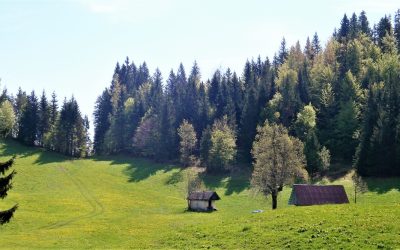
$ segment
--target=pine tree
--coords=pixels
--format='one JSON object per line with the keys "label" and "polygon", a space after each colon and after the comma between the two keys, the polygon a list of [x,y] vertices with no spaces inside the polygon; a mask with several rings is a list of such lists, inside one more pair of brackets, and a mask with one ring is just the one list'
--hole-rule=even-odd
{"label": "pine tree", "polygon": [[[12,166],[13,165],[15,160],[15,155],[14,157],[7,161],[8,162],[0,163],[0,198],[3,199],[7,196],[8,192],[12,187],[12,183],[11,182],[16,173],[14,169],[10,174],[6,175],[5,174]],[[14,213],[18,207],[19,206],[15,205],[12,208],[4,211],[0,211],[0,225],[4,224],[9,222],[12,217]]]}
{"label": "pine tree", "polygon": [[16,120],[13,130],[13,135],[11,135],[15,138],[20,138],[20,134],[19,136],[21,126],[21,122],[22,116],[25,110],[28,100],[26,93],[20,88],[19,87],[18,92],[14,101],[14,105],[15,115],[16,116],[15,120]]}
{"label": "pine tree", "polygon": [[100,154],[104,152],[105,148],[104,142],[106,133],[110,126],[110,117],[112,110],[111,100],[111,96],[108,89],[105,89],[102,94],[97,98],[96,103],[94,114],[94,127],[95,125],[94,134],[94,151],[96,154]]}
{"label": "pine tree", "polygon": [[400,51],[400,9],[398,9],[395,14],[394,19],[394,34],[397,41],[397,50]]}
{"label": "pine tree", "polygon": [[360,31],[369,36],[373,35],[372,34],[371,27],[370,29],[368,18],[367,20],[366,12],[364,11],[362,11],[359,16],[359,23]]}
{"label": "pine tree", "polygon": [[39,112],[38,114],[39,106],[38,101],[34,91],[27,97],[27,103],[23,113],[22,114],[20,122],[19,127],[18,139],[27,145],[33,146],[37,142],[38,130]]}
{"label": "pine tree", "polygon": [[313,53],[314,56],[318,55],[321,51],[322,49],[320,43],[319,38],[317,33],[315,33],[313,37],[312,43],[311,46]]}
{"label": "pine tree", "polygon": [[39,117],[38,126],[38,142],[40,146],[44,146],[44,137],[46,133],[50,130],[51,115],[50,111],[51,112],[49,104],[47,100],[47,98],[44,91],[43,92],[40,100],[38,119]]}
{"label": "pine tree", "polygon": [[215,107],[217,103],[217,95],[218,95],[221,83],[221,73],[218,69],[213,75],[213,76],[211,80],[210,85],[208,89],[208,93],[210,104],[214,106]]}
{"label": "pine tree", "polygon": [[358,35],[360,28],[359,29],[359,24],[357,16],[354,12],[352,15],[352,16],[349,21],[349,38],[351,39],[355,39]]}
{"label": "pine tree", "polygon": [[304,49],[304,53],[306,57],[306,59],[311,60],[309,61],[313,61],[315,56],[309,37],[307,37],[306,44]]}
{"label": "pine tree", "polygon": [[87,149],[87,136],[85,133],[85,127],[84,120],[81,115],[78,104],[73,96],[70,100],[64,100],[60,113],[60,116],[57,123],[55,135],[56,141],[56,145],[55,147],[57,151],[66,155],[77,157],[84,157]]}
{"label": "pine tree", "polygon": [[388,33],[388,35],[392,35],[393,33],[393,28],[389,17],[385,15],[383,18],[381,18],[377,26],[376,26],[377,44],[382,48],[383,43],[383,39]]}
{"label": "pine tree", "polygon": [[240,148],[242,149],[244,159],[249,162],[251,161],[251,154],[250,154],[252,143],[255,137],[256,133],[256,129],[258,120],[257,107],[256,108],[257,99],[254,86],[247,91],[243,108],[241,120],[240,122],[239,139],[238,143]]}
{"label": "pine tree", "polygon": [[57,97],[54,91],[52,94],[52,96],[50,108],[50,117],[49,122],[50,120],[50,125],[53,126],[57,123],[56,122],[58,115],[58,102]]}
{"label": "pine tree", "polygon": [[282,39],[280,48],[278,54],[278,61],[279,65],[282,65],[284,63],[288,56],[288,51],[286,47],[286,41],[284,37]]}
{"label": "pine tree", "polygon": [[350,23],[349,19],[348,19],[346,14],[344,14],[344,15],[341,22],[341,26],[338,32],[338,40],[342,42],[347,40],[348,36],[349,36],[350,28]]}

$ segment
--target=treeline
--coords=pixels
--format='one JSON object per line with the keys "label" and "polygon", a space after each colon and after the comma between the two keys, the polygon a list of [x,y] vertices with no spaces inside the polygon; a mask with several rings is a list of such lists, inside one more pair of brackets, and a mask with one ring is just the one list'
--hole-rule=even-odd
{"label": "treeline", "polygon": [[44,91],[39,98],[33,90],[29,95],[20,88],[16,96],[8,95],[6,90],[4,90],[0,101],[0,117],[1,115],[0,134],[4,137],[9,136],[28,146],[37,146],[45,148],[51,151],[59,152],[66,155],[77,157],[89,156],[92,150],[89,134],[89,121],[87,116],[82,117],[77,101],[72,97],[70,100],[64,99],[60,110],[56,94],[53,92],[49,101]]}
{"label": "treeline", "polygon": [[[198,64],[194,63],[188,74],[181,63],[176,71],[171,70],[165,82],[158,68],[152,76],[145,63],[137,66],[127,58],[124,64],[117,63],[110,87],[105,89],[96,101],[94,148],[96,154],[132,153],[162,161],[182,157],[182,138],[179,126],[192,126],[195,133],[195,138],[189,133],[195,143],[190,149],[193,155],[202,159],[208,147],[212,147],[210,132],[214,125],[224,119],[232,132],[238,154],[235,159],[245,162],[251,162],[251,150],[257,127],[266,121],[282,124],[294,135],[303,141],[308,171],[312,174],[326,170],[330,160],[355,164],[362,175],[400,175],[400,139],[399,135],[400,85],[400,62],[398,52],[400,48],[400,11],[396,11],[393,25],[390,16],[385,16],[371,29],[365,12],[350,17],[344,16],[339,27],[323,49],[316,33],[302,48],[298,42],[288,49],[284,38],[279,50],[272,60],[260,58],[246,62],[243,72],[240,76],[228,69],[224,72],[217,70],[210,80],[202,81]],[[202,165],[214,166],[202,160]]]}
{"label": "treeline", "polygon": [[[335,30],[325,46],[321,46],[317,32],[302,48],[299,42],[288,48],[284,38],[278,51],[272,60],[258,58],[245,63],[243,72],[239,75],[229,69],[225,71],[216,70],[210,80],[202,81],[199,67],[195,61],[188,73],[182,64],[164,79],[158,69],[151,75],[145,62],[137,66],[127,58],[123,64],[117,63],[110,86],[103,91],[96,101],[94,116],[94,130],[93,153],[98,154],[130,153],[162,161],[180,159],[184,165],[199,164],[206,166],[209,171],[220,171],[235,166],[250,166],[252,159],[251,151],[258,126],[266,122],[280,124],[287,128],[291,136],[299,138],[303,143],[308,172],[312,175],[327,171],[331,161],[355,165],[361,175],[400,175],[400,58],[400,9],[393,18],[385,16],[371,28],[365,12],[342,18],[339,28]],[[35,145],[73,156],[85,156],[92,153],[91,143],[88,134],[89,123],[87,117],[82,117],[76,99],[64,100],[60,110],[54,93],[49,102],[44,92],[41,97],[19,90],[16,96],[9,96],[5,91],[0,97],[0,135],[5,136],[9,135],[28,145]]]}

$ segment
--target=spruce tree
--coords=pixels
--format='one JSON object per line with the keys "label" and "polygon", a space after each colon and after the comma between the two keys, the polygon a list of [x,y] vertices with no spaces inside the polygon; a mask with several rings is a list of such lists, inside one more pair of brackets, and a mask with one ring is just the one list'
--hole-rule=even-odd
{"label": "spruce tree", "polygon": [[314,56],[318,55],[321,51],[322,49],[320,43],[319,38],[317,33],[315,33],[313,37],[311,46],[312,48],[313,54]]}
{"label": "spruce tree", "polygon": [[27,98],[27,103],[20,120],[18,138],[19,140],[27,145],[32,146],[37,142],[38,130],[39,112],[39,107],[38,100],[33,90]]}
{"label": "spruce tree", "polygon": [[352,15],[352,16],[349,21],[349,38],[351,39],[355,39],[358,35],[360,28],[359,29],[359,24],[357,16],[354,12]]}
{"label": "spruce tree", "polygon": [[[0,198],[3,199],[8,195],[8,191],[12,188],[12,182],[11,182],[13,178],[16,173],[14,169],[10,174],[6,175],[5,174],[12,166],[13,165],[15,160],[15,155],[14,157],[7,161],[8,162],[0,163]],[[18,206],[14,205],[13,207],[7,210],[1,211],[0,212],[0,225],[3,224],[8,223],[12,217]]]}
{"label": "spruce tree", "polygon": [[94,114],[94,127],[95,125],[94,134],[94,151],[96,154],[100,154],[104,152],[105,148],[104,142],[106,133],[110,126],[110,115],[112,111],[111,96],[108,89],[105,89],[102,94],[97,98],[96,103]]}
{"label": "spruce tree", "polygon": [[348,19],[346,14],[344,14],[344,15],[341,22],[341,26],[338,32],[338,38],[340,42],[346,41],[349,35],[350,27],[350,23],[349,19]]}
{"label": "spruce tree", "polygon": [[43,146],[44,138],[45,134],[50,130],[51,114],[51,110],[44,91],[43,92],[40,101],[38,119],[39,119],[38,124],[38,141],[40,146]]}
{"label": "spruce tree", "polygon": [[389,17],[385,15],[384,17],[380,19],[379,23],[377,24],[376,28],[377,44],[382,48],[383,43],[383,39],[388,33],[388,35],[392,35],[393,33],[393,28]]}
{"label": "spruce tree", "polygon": [[395,14],[394,19],[394,34],[397,41],[397,48],[399,52],[400,50],[400,9],[398,9]]}
{"label": "spruce tree", "polygon": [[368,18],[367,20],[366,12],[364,11],[362,11],[359,16],[359,19],[358,19],[360,31],[369,36],[373,35],[372,34],[371,27],[370,29]]}
{"label": "spruce tree", "polygon": [[283,36],[280,47],[278,54],[278,61],[279,65],[282,65],[284,63],[288,56],[288,51],[286,45],[286,41],[284,37]]}

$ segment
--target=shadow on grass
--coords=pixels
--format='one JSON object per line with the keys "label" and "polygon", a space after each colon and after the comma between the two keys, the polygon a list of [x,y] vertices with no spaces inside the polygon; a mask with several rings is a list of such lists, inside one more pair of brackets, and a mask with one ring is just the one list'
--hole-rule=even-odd
{"label": "shadow on grass", "polygon": [[213,190],[217,188],[224,187],[226,188],[225,195],[230,195],[234,193],[239,193],[246,189],[250,187],[250,173],[243,171],[239,173],[221,173],[213,174],[204,172],[201,177],[206,187]]}
{"label": "shadow on grass", "polygon": [[2,145],[1,146],[1,152],[0,150],[2,156],[17,155],[17,159],[20,158],[25,158],[30,157],[36,155],[38,156],[34,163],[35,164],[42,165],[50,163],[54,163],[67,161],[72,159],[74,159],[55,152],[47,151],[45,149],[37,147],[32,147],[26,146],[14,140],[9,139],[1,141]]}
{"label": "shadow on grass", "polygon": [[155,174],[159,171],[163,171],[165,173],[177,168],[179,168],[175,165],[169,164],[164,164],[156,163],[150,160],[142,158],[135,158],[131,156],[127,155],[118,155],[114,156],[106,156],[92,157],[93,160],[98,161],[111,161],[111,165],[124,165],[126,166],[123,171],[124,174],[128,176],[128,182],[139,182],[148,178]]}
{"label": "shadow on grass", "polygon": [[168,177],[165,183],[167,185],[174,185],[178,183],[183,181],[184,180],[182,170],[181,168],[178,172],[174,172],[170,177]]}
{"label": "shadow on grass", "polygon": [[400,178],[365,178],[365,181],[367,185],[369,191],[374,192],[381,194],[386,193],[392,190],[395,190],[400,191]]}

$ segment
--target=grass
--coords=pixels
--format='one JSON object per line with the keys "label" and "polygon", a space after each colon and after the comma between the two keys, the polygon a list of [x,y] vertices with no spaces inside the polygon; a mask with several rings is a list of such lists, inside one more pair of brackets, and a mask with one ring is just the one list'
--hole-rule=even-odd
{"label": "grass", "polygon": [[[0,202],[0,211],[16,203],[20,206],[11,222],[0,227],[0,248],[15,249],[49,248],[53,249],[66,248],[174,248],[180,249],[195,248],[227,249],[326,248],[357,248],[368,249],[385,248],[400,248],[400,179],[368,179],[370,191],[360,197],[357,204],[302,207],[287,206],[287,201],[291,190],[287,187],[279,196],[278,210],[274,211],[270,210],[271,204],[270,199],[252,193],[249,189],[248,176],[206,176],[204,181],[208,188],[216,190],[222,199],[216,203],[219,210],[213,213],[185,212],[186,204],[184,188],[185,171],[176,166],[157,164],[141,159],[134,159],[122,156],[74,160],[60,155],[22,146],[14,142],[3,142],[0,146],[1,160],[7,160],[13,153],[18,155],[15,168],[18,172],[14,180],[14,187],[7,198]],[[352,201],[352,187],[348,177],[334,181],[344,185]],[[254,214],[250,213],[256,209],[264,209],[264,213]]]}

